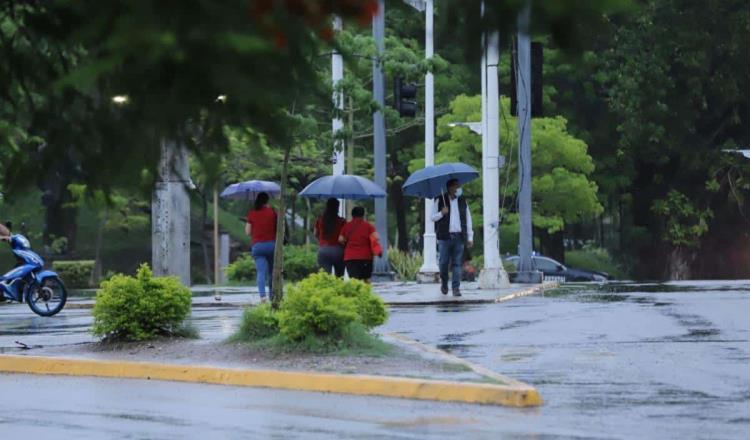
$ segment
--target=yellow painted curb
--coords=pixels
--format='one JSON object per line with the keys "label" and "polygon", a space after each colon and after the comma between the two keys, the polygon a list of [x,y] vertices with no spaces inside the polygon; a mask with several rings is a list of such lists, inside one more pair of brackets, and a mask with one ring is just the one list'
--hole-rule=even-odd
{"label": "yellow painted curb", "polygon": [[0,355],[0,372],[11,373],[141,379],[146,379],[282,389],[427,400],[462,402],[522,407],[542,405],[541,397],[535,389],[520,389],[511,386],[363,375],[344,375],[266,370],[254,370],[168,364],[26,356]]}

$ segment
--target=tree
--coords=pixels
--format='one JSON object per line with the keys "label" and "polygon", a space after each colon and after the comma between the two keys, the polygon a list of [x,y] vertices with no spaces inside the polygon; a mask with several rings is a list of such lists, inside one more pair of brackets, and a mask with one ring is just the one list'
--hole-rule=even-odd
{"label": "tree", "polygon": [[[594,170],[593,158],[588,154],[586,144],[568,133],[566,119],[559,117],[536,118],[532,120],[532,182],[533,224],[540,234],[542,250],[554,257],[564,260],[564,249],[562,245],[562,232],[566,224],[576,223],[599,214],[602,208],[597,198],[597,185],[588,178]],[[438,120],[438,135],[440,140],[436,162],[465,162],[481,170],[481,138],[465,127],[449,127],[450,122],[468,122],[481,120],[481,97],[460,95],[450,104],[451,111]],[[514,157],[517,153],[518,135],[517,119],[510,116],[510,100],[502,96],[500,104],[500,131],[501,149],[508,163],[501,174],[501,208],[507,222],[517,223],[516,202],[518,190],[517,167]],[[481,206],[481,179],[467,185],[467,194],[478,225],[482,225]],[[422,165],[419,160],[412,162],[412,168],[418,168]]]}
{"label": "tree", "polygon": [[701,276],[725,276],[747,266],[748,261],[726,256],[738,253],[750,242],[744,232],[739,235],[727,225],[747,225],[735,182],[747,180],[748,166],[725,156],[721,149],[750,143],[750,126],[748,122],[748,100],[745,91],[750,89],[750,69],[743,48],[750,44],[750,35],[745,31],[750,23],[750,5],[741,1],[698,1],[649,0],[637,14],[621,22],[615,36],[614,45],[605,55],[604,79],[609,89],[609,103],[617,119],[617,140],[609,154],[624,162],[620,173],[629,176],[628,199],[633,215],[631,227],[633,246],[641,275],[650,278],[682,278],[695,276],[697,269],[704,268]]}

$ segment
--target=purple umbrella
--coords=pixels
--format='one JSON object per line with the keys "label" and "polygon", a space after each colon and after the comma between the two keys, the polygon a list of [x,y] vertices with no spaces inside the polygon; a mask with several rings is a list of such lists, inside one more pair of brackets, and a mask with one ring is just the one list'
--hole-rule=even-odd
{"label": "purple umbrella", "polygon": [[278,183],[269,181],[255,180],[251,180],[230,185],[224,189],[220,195],[220,197],[227,199],[242,200],[254,200],[260,192],[265,192],[272,196],[279,197],[281,193],[281,189]]}

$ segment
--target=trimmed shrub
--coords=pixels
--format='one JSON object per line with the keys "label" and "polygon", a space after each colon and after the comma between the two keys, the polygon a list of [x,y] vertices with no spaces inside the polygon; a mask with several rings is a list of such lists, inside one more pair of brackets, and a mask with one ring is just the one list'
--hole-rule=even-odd
{"label": "trimmed shrub", "polygon": [[278,313],[279,327],[281,334],[292,341],[300,341],[309,336],[339,338],[351,323],[358,322],[369,328],[382,324],[388,317],[383,301],[372,292],[371,286],[357,280],[346,281],[329,274],[319,272],[290,287],[284,298]]}
{"label": "trimmed shrub", "polygon": [[147,264],[142,264],[138,270],[135,277],[116,274],[109,280],[102,283],[101,290],[97,293],[93,313],[94,321],[92,333],[107,340],[134,341],[149,340],[161,335],[170,336],[179,333],[182,325],[191,311],[191,292],[175,277],[153,277],[152,271]]}
{"label": "trimmed shrub", "polygon": [[254,260],[250,254],[244,254],[232,263],[226,268],[226,272],[228,280],[234,282],[247,282],[254,281],[256,276],[256,268]]}
{"label": "trimmed shrub", "polygon": [[301,280],[319,270],[317,262],[317,248],[310,246],[285,246],[284,251],[284,279],[291,281],[296,281]]}
{"label": "trimmed shrub", "polygon": [[423,264],[423,258],[421,254],[417,253],[409,253],[403,252],[395,248],[390,248],[388,254],[389,261],[399,280],[406,281],[412,281],[416,280],[417,273]]}
{"label": "trimmed shrub", "polygon": [[74,288],[87,288],[92,287],[91,280],[95,265],[95,260],[73,260],[63,261],[53,261],[52,268],[61,278],[67,287]]}
{"label": "trimmed shrub", "polygon": [[278,334],[279,330],[279,325],[277,315],[272,309],[270,304],[266,303],[253,307],[249,307],[244,310],[239,331],[236,335],[236,339],[243,340],[249,340],[266,338]]}

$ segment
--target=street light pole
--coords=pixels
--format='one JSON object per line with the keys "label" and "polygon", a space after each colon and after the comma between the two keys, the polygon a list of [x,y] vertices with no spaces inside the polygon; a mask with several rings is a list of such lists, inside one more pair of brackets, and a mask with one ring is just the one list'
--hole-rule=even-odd
{"label": "street light pole", "polygon": [[[378,107],[373,116],[375,183],[386,190],[386,143],[385,122],[383,109],[385,105],[384,88],[384,77],[382,69],[382,62],[384,54],[385,14],[385,0],[379,0],[377,13],[373,18],[373,35],[376,45],[376,55],[373,61],[373,94]],[[374,273],[383,274],[389,272],[388,259],[387,198],[379,198],[374,200],[376,221],[376,229],[379,236],[383,252],[382,256],[375,259]]]}
{"label": "street light pole", "polygon": [[[333,98],[335,110],[335,114],[332,121],[332,128],[334,152],[333,153],[333,175],[342,175],[345,171],[345,154],[339,134],[343,127],[343,122],[342,117],[344,105],[344,99],[343,92],[338,89],[339,82],[343,79],[343,59],[340,53],[334,50],[332,54],[332,74]],[[342,29],[342,19],[338,16],[334,16],[333,21],[333,27],[335,32],[340,32]],[[340,200],[339,216],[345,217],[345,204]]]}
{"label": "street light pole", "polygon": [[[499,92],[498,75],[499,53],[499,34],[496,30],[488,34],[483,36],[482,68],[482,172],[483,194],[483,238],[484,266],[479,276],[480,288],[485,289],[496,289],[509,287],[508,276],[503,267],[499,251],[499,168],[501,160],[499,152]],[[482,3],[482,14],[484,14],[484,3]]]}
{"label": "street light pole", "polygon": [[[431,219],[434,208],[434,201],[426,198],[424,207],[425,213],[425,232],[423,238],[423,264],[417,277],[420,282],[437,283],[439,278],[439,268],[437,262],[437,243],[434,223]],[[425,76],[425,167],[434,165],[435,138],[434,103],[434,79],[432,71],[428,70]],[[434,33],[434,0],[427,0],[419,4],[409,3],[419,10],[424,10],[426,23],[425,32],[425,60],[431,60],[434,55],[433,37]]]}

